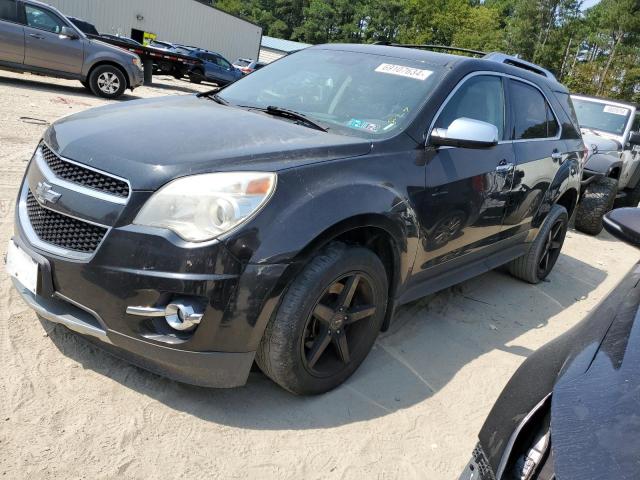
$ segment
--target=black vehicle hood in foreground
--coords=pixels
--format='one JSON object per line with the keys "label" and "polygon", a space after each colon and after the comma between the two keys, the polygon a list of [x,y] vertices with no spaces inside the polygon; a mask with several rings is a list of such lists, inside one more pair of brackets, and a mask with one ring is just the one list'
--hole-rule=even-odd
{"label": "black vehicle hood in foreground", "polygon": [[193,174],[219,171],[244,170],[275,171],[306,163],[364,155],[370,151],[371,143],[369,139],[327,133],[295,124],[291,121],[256,112],[220,105],[209,99],[188,95],[127,102],[93,109],[61,119],[52,125],[45,134],[44,141],[61,156],[86,164],[129,180],[134,190],[155,190],[172,179]]}
{"label": "black vehicle hood in foreground", "polygon": [[579,376],[563,376],[553,389],[552,404],[551,433],[557,479],[584,479],[607,478],[620,480],[640,478],[640,324],[638,310],[638,294],[625,298],[587,371]]}

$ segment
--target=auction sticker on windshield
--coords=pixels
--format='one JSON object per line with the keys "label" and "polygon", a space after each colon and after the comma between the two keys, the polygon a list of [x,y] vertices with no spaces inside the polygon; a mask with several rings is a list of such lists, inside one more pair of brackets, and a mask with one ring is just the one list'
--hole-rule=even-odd
{"label": "auction sticker on windshield", "polygon": [[376,68],[375,71],[380,73],[384,73],[401,76],[414,79],[423,81],[427,79],[433,72],[429,70],[413,68],[401,65],[383,63]]}
{"label": "auction sticker on windshield", "polygon": [[627,115],[629,110],[625,108],[608,105],[607,104],[604,108],[604,112],[613,114],[618,115],[625,116]]}

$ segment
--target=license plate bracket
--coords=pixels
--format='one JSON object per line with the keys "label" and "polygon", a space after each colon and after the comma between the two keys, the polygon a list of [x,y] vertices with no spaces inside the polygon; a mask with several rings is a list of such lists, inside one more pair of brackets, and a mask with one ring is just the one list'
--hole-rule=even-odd
{"label": "license plate bracket", "polygon": [[38,263],[26,252],[21,248],[12,240],[10,239],[7,251],[6,262],[6,267],[7,273],[35,295],[37,294],[38,281],[40,268]]}

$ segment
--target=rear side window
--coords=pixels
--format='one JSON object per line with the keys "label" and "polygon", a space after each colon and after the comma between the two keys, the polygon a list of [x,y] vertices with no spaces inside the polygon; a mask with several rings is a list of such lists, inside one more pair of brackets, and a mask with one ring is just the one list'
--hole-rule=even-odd
{"label": "rear side window", "polygon": [[17,2],[14,0],[0,0],[0,20],[5,20],[13,22],[17,22]]}
{"label": "rear side window", "polygon": [[514,139],[532,139],[549,138],[554,137],[558,134],[559,128],[558,124],[546,100],[539,90],[527,84],[516,81],[511,81],[511,98],[513,107],[514,121]]}
{"label": "rear side window", "polygon": [[497,127],[500,139],[504,138],[505,118],[505,106],[503,85],[501,77],[489,75],[478,75],[466,80],[449,101],[444,108],[435,124],[435,128],[447,128],[456,119],[464,117],[489,123]]}

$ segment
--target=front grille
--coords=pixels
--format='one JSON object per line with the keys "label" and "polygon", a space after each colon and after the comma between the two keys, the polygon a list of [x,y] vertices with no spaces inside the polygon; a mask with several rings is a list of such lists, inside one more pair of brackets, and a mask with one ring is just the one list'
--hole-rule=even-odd
{"label": "front grille", "polygon": [[32,228],[40,240],[62,248],[87,253],[93,253],[105,236],[107,229],[75,219],[42,207],[29,190],[26,201],[27,212]]}
{"label": "front grille", "polygon": [[124,198],[128,197],[129,193],[129,185],[124,181],[64,160],[58,156],[49,148],[43,143],[41,146],[42,153],[45,161],[54,174],[60,178],[119,197]]}

